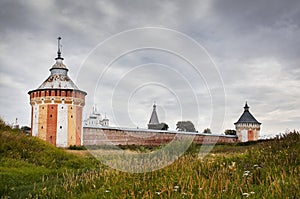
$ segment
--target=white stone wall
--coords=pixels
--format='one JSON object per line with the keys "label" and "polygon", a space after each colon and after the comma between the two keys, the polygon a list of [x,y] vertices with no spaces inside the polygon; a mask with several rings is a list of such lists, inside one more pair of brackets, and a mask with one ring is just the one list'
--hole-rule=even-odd
{"label": "white stone wall", "polygon": [[68,145],[68,106],[65,104],[58,104],[57,117],[57,131],[56,142],[56,146],[61,147],[67,147]]}
{"label": "white stone wall", "polygon": [[33,121],[32,126],[33,124],[32,129],[32,136],[38,136],[38,126],[39,110],[39,105],[36,105],[36,104],[32,106],[33,110],[33,114],[32,117]]}

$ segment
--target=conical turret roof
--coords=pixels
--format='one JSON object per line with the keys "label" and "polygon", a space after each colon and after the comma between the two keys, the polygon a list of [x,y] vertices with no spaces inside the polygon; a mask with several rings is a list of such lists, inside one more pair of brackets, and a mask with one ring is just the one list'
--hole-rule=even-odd
{"label": "conical turret roof", "polygon": [[159,124],[159,122],[156,110],[156,106],[154,103],[153,108],[153,109],[149,123],[150,124]]}
{"label": "conical turret roof", "polygon": [[246,123],[261,124],[261,123],[256,120],[254,116],[250,113],[249,108],[250,108],[247,103],[247,101],[244,108],[244,112],[243,113],[237,122],[233,124]]}

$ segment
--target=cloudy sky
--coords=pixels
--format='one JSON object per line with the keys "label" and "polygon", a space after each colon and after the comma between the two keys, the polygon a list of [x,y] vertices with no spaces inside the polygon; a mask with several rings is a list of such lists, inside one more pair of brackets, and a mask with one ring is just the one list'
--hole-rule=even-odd
{"label": "cloudy sky", "polygon": [[49,75],[49,68],[54,64],[57,48],[56,37],[61,36],[64,62],[69,69],[69,75],[80,89],[88,92],[84,116],[87,116],[95,103],[100,112],[110,118],[112,125],[145,128],[150,118],[153,103],[157,102],[159,121],[168,123],[171,129],[175,129],[177,120],[191,120],[199,131],[210,126],[216,134],[232,128],[242,113],[244,104],[247,100],[252,113],[262,124],[261,132],[265,135],[283,132],[287,129],[300,129],[300,1],[278,0],[250,1],[232,0],[168,1],[70,1],[0,0],[0,85],[1,91],[0,116],[10,124],[18,117],[20,125],[30,125],[30,110],[28,91],[37,88]]}

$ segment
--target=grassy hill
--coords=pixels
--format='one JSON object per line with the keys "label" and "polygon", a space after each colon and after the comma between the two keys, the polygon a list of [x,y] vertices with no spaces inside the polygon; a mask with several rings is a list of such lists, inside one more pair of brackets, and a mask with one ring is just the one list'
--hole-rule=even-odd
{"label": "grassy hill", "polygon": [[68,152],[64,149],[58,149],[34,137],[24,135],[17,130],[13,130],[1,123],[0,128],[0,198],[244,198],[300,198],[300,134],[295,132],[267,141],[244,144],[216,145],[210,154],[201,159],[198,155],[200,146],[192,145],[185,155],[180,158],[171,165],[161,170],[145,173],[126,173],[114,170],[103,165],[89,155],[76,155]]}

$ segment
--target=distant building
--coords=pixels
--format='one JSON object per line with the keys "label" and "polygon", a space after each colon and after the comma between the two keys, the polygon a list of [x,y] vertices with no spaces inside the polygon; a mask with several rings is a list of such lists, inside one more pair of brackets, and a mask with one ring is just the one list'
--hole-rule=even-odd
{"label": "distant building", "polygon": [[58,39],[58,47],[57,58],[55,58],[56,62],[50,69],[51,74],[37,89],[29,91],[30,99],[30,103],[32,107],[31,118],[31,134],[56,146],[61,147],[67,147],[71,145],[82,145],[82,111],[85,104],[85,97],[87,93],[79,89],[68,76],[68,69],[63,63],[64,58],[61,57],[60,36]]}
{"label": "distant building", "polygon": [[88,118],[84,120],[84,127],[94,127],[109,126],[109,120],[110,119],[106,118],[106,114],[104,119],[103,120],[101,115],[97,110],[95,106],[94,105],[92,113],[90,114]]}
{"label": "distant building", "polygon": [[19,129],[18,119],[17,117],[14,124],[13,122],[12,128],[15,129]]}
{"label": "distant building", "polygon": [[156,110],[156,104],[153,105],[153,110],[149,121],[148,128],[149,129],[157,129],[160,123],[159,122]]}
{"label": "distant building", "polygon": [[241,142],[254,141],[258,140],[259,135],[260,131],[260,127],[261,123],[256,120],[254,116],[250,113],[248,104],[246,102],[243,113],[239,119],[235,124],[237,136],[238,136],[238,140]]}

